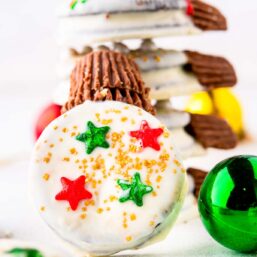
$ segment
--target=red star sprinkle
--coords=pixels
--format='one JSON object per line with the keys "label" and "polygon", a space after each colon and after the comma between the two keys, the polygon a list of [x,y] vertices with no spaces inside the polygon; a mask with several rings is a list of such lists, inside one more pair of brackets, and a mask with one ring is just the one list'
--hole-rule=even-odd
{"label": "red star sprinkle", "polygon": [[187,0],[187,7],[186,11],[187,15],[191,16],[192,15],[194,14],[194,10],[191,0]]}
{"label": "red star sprinkle", "polygon": [[58,193],[54,198],[58,201],[68,201],[72,210],[74,211],[76,210],[78,206],[80,201],[86,199],[90,199],[92,198],[92,194],[88,191],[85,188],[85,183],[86,177],[84,176],[80,176],[80,177],[74,180],[70,180],[67,178],[63,177],[61,178],[61,182],[63,187],[62,191]]}
{"label": "red star sprinkle", "polygon": [[141,140],[141,141],[143,148],[147,148],[148,147],[152,148],[157,151],[161,150],[160,149],[160,146],[158,142],[158,137],[163,133],[163,129],[161,128],[154,129],[150,128],[150,127],[147,121],[143,120],[140,127],[140,130],[136,131],[131,131],[130,134],[131,137],[134,137]]}

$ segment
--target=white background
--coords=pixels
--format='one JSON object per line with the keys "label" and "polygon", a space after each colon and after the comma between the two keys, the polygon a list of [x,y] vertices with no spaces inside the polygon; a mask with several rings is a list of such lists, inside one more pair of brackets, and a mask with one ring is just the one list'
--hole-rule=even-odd
{"label": "white background", "polygon": [[[37,217],[32,214],[26,200],[27,159],[33,142],[32,130],[35,117],[42,106],[50,101],[52,92],[57,85],[56,74],[56,65],[58,57],[58,47],[56,41],[57,20],[55,16],[57,0],[17,0],[7,1],[1,0],[0,9],[0,187],[1,191],[0,202],[0,232],[7,230],[13,231],[16,237],[43,242],[47,242],[54,247],[57,239],[43,223]],[[244,109],[246,127],[253,138],[257,133],[257,4],[255,0],[213,0],[209,2],[214,4],[222,10],[229,20],[229,31],[224,33],[207,33],[197,36],[158,40],[159,43],[167,47],[181,49],[194,49],[227,57],[234,65],[238,74],[239,82],[235,90],[242,102]],[[176,229],[171,238],[174,242],[165,245],[174,249],[173,256],[226,256],[239,256],[223,248],[211,240],[200,225],[199,220],[192,223],[190,228],[185,226]],[[13,165],[3,162],[3,158],[10,158],[10,153],[17,153],[23,162]],[[242,145],[235,153],[257,153],[256,145],[252,143],[250,147]],[[196,158],[195,163],[205,163],[205,167],[212,166],[217,160],[205,158],[200,161]],[[219,160],[233,153],[211,152],[209,156],[217,155]]]}

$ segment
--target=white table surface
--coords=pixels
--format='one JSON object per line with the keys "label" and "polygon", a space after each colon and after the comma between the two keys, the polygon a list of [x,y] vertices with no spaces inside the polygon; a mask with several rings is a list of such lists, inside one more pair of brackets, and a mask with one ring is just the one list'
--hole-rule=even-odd
{"label": "white table surface", "polygon": [[[68,251],[59,238],[47,227],[30,206],[27,195],[27,174],[30,151],[33,144],[32,135],[32,129],[36,114],[42,105],[50,101],[51,93],[56,85],[56,76],[55,67],[58,55],[58,49],[55,42],[56,20],[54,8],[56,2],[51,0],[38,1],[28,0],[19,0],[1,2],[0,15],[0,136],[0,233],[11,232],[15,238],[39,242],[60,251],[66,251],[62,256],[76,256]],[[227,157],[238,154],[257,154],[257,45],[257,1],[249,0],[211,0],[210,2],[221,8],[229,19],[230,30],[225,33],[209,33],[199,36],[157,40],[160,45],[181,49],[194,49],[209,53],[222,55],[230,59],[236,67],[239,79],[238,85],[235,90],[241,101],[244,109],[245,125],[252,140],[243,143],[236,149],[232,151],[224,151],[210,150],[206,156],[189,160],[185,164],[205,169],[209,169],[219,161]],[[197,217],[186,224],[177,224],[164,242],[145,249],[138,253],[156,256],[171,256],[175,257],[244,256],[224,248],[211,239]]]}

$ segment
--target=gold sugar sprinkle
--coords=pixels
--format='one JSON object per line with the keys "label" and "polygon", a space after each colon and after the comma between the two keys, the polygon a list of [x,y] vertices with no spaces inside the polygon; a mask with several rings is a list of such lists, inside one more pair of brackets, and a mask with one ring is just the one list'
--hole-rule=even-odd
{"label": "gold sugar sprinkle", "polygon": [[161,60],[162,59],[158,56],[155,56],[154,58],[156,62],[160,62]]}
{"label": "gold sugar sprinkle", "polygon": [[53,129],[56,130],[58,129],[58,126],[54,126]]}
{"label": "gold sugar sprinkle", "polygon": [[68,131],[68,129],[67,128],[63,128],[62,131],[63,133],[67,133]]}
{"label": "gold sugar sprinkle", "polygon": [[72,137],[76,136],[77,135],[76,132],[73,132],[69,135]]}
{"label": "gold sugar sprinkle", "polygon": [[126,117],[122,117],[121,120],[123,122],[125,122],[129,119]]}
{"label": "gold sugar sprinkle", "polygon": [[102,208],[98,208],[97,211],[98,214],[100,214],[104,211],[103,210]]}
{"label": "gold sugar sprinkle", "polygon": [[169,132],[165,131],[163,134],[164,138],[168,138],[169,136]]}
{"label": "gold sugar sprinkle", "polygon": [[149,224],[150,226],[154,226],[155,224],[155,222],[154,221],[150,221]]}
{"label": "gold sugar sprinkle", "polygon": [[117,197],[112,195],[109,197],[109,198],[112,203],[113,201],[117,200]]}
{"label": "gold sugar sprinkle", "polygon": [[76,155],[78,153],[76,149],[75,148],[71,148],[70,151],[70,153]]}
{"label": "gold sugar sprinkle", "polygon": [[44,157],[43,160],[43,162],[48,163],[50,162],[50,158],[48,157]]}
{"label": "gold sugar sprinkle", "polygon": [[127,236],[126,238],[126,242],[127,240],[128,242],[132,240],[132,236]]}
{"label": "gold sugar sprinkle", "polygon": [[143,56],[142,59],[145,63],[146,62],[148,61],[148,57],[147,56]]}
{"label": "gold sugar sprinkle", "polygon": [[51,176],[47,173],[46,173],[43,175],[43,179],[46,181],[48,181],[50,177]]}
{"label": "gold sugar sprinkle", "polygon": [[102,125],[107,125],[111,124],[113,120],[111,119],[106,119],[102,120],[101,124],[102,122]]}
{"label": "gold sugar sprinkle", "polygon": [[153,190],[152,194],[155,198],[157,195],[158,194],[154,191]]}
{"label": "gold sugar sprinkle", "polygon": [[97,119],[98,122],[100,122],[100,113],[96,113],[95,115]]}
{"label": "gold sugar sprinkle", "polygon": [[45,211],[45,207],[43,205],[40,209],[41,212],[44,212]]}
{"label": "gold sugar sprinkle", "polygon": [[84,219],[88,216],[85,214],[81,214],[80,217],[82,219]]}
{"label": "gold sugar sprinkle", "polygon": [[157,183],[160,183],[162,179],[162,176],[159,175],[156,180]]}
{"label": "gold sugar sprinkle", "polygon": [[69,162],[70,160],[70,158],[69,157],[65,157],[64,156],[63,161]]}
{"label": "gold sugar sprinkle", "polygon": [[131,222],[132,221],[136,220],[136,218],[137,218],[135,214],[131,214],[130,217]]}

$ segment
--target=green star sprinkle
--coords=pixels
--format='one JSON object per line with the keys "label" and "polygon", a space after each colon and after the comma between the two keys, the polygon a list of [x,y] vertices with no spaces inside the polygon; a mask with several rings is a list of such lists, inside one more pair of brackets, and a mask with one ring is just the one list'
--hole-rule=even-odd
{"label": "green star sprinkle", "polygon": [[134,202],[137,206],[142,207],[143,205],[143,199],[144,195],[151,193],[153,190],[154,189],[150,186],[146,185],[142,183],[140,174],[138,173],[139,172],[135,173],[132,179],[132,183],[128,183],[130,182],[126,180],[118,180],[117,182],[123,191],[126,191],[126,194],[118,200],[122,203],[123,203],[130,200]]}
{"label": "green star sprinkle", "polygon": [[100,147],[105,148],[109,148],[109,144],[106,140],[106,135],[109,131],[110,129],[111,128],[107,126],[103,127],[97,127],[92,123],[94,122],[89,121],[87,124],[87,131],[76,136],[76,140],[85,143],[86,147],[86,152],[87,154],[91,154],[95,149],[95,148]]}
{"label": "green star sprinkle", "polygon": [[[75,9],[76,5],[78,4],[79,0],[74,0],[70,3],[70,7],[72,10]],[[84,4],[89,0],[80,0],[81,3]]]}
{"label": "green star sprinkle", "polygon": [[44,257],[42,253],[35,249],[27,249],[19,248],[15,248],[5,253],[10,254],[14,256],[21,257]]}

